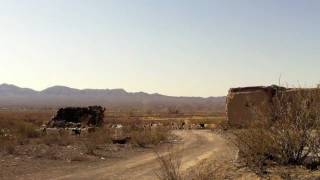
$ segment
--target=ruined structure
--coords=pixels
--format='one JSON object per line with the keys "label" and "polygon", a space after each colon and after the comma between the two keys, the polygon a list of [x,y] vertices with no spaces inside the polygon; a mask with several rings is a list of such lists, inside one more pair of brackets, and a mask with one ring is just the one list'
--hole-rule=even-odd
{"label": "ruined structure", "polygon": [[50,127],[79,127],[77,128],[84,127],[95,127],[102,126],[104,117],[105,108],[104,108],[100,106],[90,106],[88,107],[71,107],[63,108],[59,109],[55,117],[49,122],[47,126]]}
{"label": "ruined structure", "polygon": [[[227,119],[229,124],[234,127],[244,127],[248,125],[255,120],[259,120],[262,118],[270,118],[275,109],[275,98],[279,95],[285,96],[288,101],[289,98],[291,102],[295,101],[295,102],[299,101],[320,102],[320,90],[317,88],[286,88],[273,85],[271,86],[260,86],[254,87],[234,88],[230,89],[227,98],[227,103],[226,107],[227,113]],[[303,95],[308,99],[299,98],[299,95]]]}
{"label": "ruined structure", "polygon": [[[227,119],[229,124],[233,127],[245,127],[255,120],[260,120],[263,118],[270,118],[276,107],[275,102],[275,98],[279,97],[278,94],[285,98],[291,102],[295,102],[299,101],[298,104],[302,101],[315,102],[320,102],[320,88],[286,88],[273,85],[268,87],[262,86],[250,87],[238,88],[234,88],[230,89],[227,98]],[[307,98],[299,98],[301,95]]]}
{"label": "ruined structure", "polygon": [[255,113],[255,109],[253,108],[258,108],[259,113],[269,113],[272,100],[272,96],[274,95],[277,88],[272,87],[274,86],[268,87],[259,86],[255,87],[235,88],[230,89],[227,98],[227,118],[229,124],[236,127],[240,127],[244,126],[249,122],[256,118]]}

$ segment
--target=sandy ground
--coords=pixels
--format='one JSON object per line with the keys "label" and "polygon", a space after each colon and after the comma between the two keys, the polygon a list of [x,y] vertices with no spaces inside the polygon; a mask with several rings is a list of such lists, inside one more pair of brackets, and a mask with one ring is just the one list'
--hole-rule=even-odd
{"label": "sandy ground", "polygon": [[[24,175],[22,176],[18,176],[14,179],[52,179],[56,180],[75,179],[95,179],[126,180],[130,179],[134,180],[153,179],[157,178],[156,173],[159,169],[159,163],[153,150],[148,150],[136,153],[124,158],[112,159],[101,162],[91,163],[86,163],[64,166],[58,167]],[[174,149],[180,153],[182,157],[181,166],[184,171],[191,167],[195,166],[203,160],[208,159],[214,159],[218,161],[225,161],[227,157],[231,160],[235,157],[235,153],[230,148],[225,139],[218,135],[206,130],[187,130],[185,131],[175,131],[174,133],[182,138],[182,143],[178,143],[172,146]],[[162,148],[158,151],[162,154],[168,153],[167,148]]]}

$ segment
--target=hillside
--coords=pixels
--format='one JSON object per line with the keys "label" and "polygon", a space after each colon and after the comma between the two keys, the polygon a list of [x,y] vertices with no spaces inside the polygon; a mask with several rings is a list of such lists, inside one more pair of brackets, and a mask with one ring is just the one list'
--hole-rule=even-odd
{"label": "hillside", "polygon": [[22,88],[14,85],[4,84],[0,84],[0,107],[45,107],[52,108],[64,106],[76,106],[99,105],[105,106],[110,108],[125,109],[138,109],[151,110],[174,109],[189,111],[220,111],[224,109],[225,97],[211,97],[207,98],[197,97],[179,97],[167,96],[159,94],[150,94],[142,92],[133,93],[127,92],[122,89],[83,89],[83,90],[62,86],[56,86],[50,87],[42,91],[37,91],[27,88]]}

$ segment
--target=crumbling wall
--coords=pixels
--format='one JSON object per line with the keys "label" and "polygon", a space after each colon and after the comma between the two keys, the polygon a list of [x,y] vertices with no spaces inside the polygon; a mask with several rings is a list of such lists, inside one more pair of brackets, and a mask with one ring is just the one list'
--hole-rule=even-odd
{"label": "crumbling wall", "polygon": [[284,91],[288,89],[282,87],[276,86],[270,86],[266,87],[262,86],[258,86],[256,87],[252,87],[236,88],[230,89],[227,98],[227,103],[226,107],[227,111],[227,119],[229,124],[234,127],[243,127],[248,125],[255,120],[260,119],[258,118],[269,116],[271,112],[272,108],[272,98],[280,91]]}
{"label": "crumbling wall", "polygon": [[281,101],[285,100],[289,102],[283,102],[287,103],[300,101],[297,103],[292,103],[295,104],[304,103],[315,104],[311,102],[320,103],[320,88],[296,88],[292,89],[276,86],[272,86],[264,87],[265,86],[253,87],[236,88],[230,89],[227,98],[227,103],[226,107],[227,111],[227,119],[229,124],[233,127],[245,127],[255,122],[255,123],[267,118],[274,118],[274,114],[272,114],[277,108],[276,104],[276,100]]}

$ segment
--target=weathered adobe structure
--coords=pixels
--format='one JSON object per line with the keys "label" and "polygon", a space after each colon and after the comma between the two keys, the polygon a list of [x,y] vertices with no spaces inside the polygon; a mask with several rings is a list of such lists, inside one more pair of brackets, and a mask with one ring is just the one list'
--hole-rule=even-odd
{"label": "weathered adobe structure", "polygon": [[[262,117],[270,117],[273,110],[275,106],[274,103],[274,98],[281,93],[283,95],[294,98],[298,93],[311,93],[311,96],[308,96],[310,101],[316,101],[320,102],[320,93],[319,88],[286,88],[274,85],[270,86],[260,86],[252,87],[234,88],[230,89],[227,98],[226,108],[227,114],[227,119],[229,124],[233,127],[245,127],[254,121]],[[297,99],[293,99],[294,101]]]}
{"label": "weathered adobe structure", "polygon": [[61,128],[68,127],[95,127],[102,126],[104,122],[104,116],[105,108],[104,108],[100,106],[90,106],[88,107],[71,107],[63,108],[59,109],[57,113],[53,119],[49,122],[47,126],[50,127],[63,127]]}

